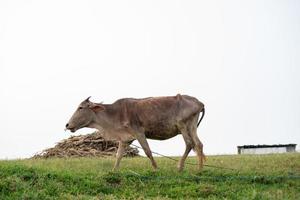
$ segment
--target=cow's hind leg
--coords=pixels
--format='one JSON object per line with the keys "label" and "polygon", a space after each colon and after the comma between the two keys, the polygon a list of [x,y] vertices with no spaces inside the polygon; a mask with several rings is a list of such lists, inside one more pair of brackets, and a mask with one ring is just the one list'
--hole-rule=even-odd
{"label": "cow's hind leg", "polygon": [[182,171],[184,167],[184,163],[187,157],[194,145],[193,146],[193,141],[186,128],[182,128],[181,131],[181,133],[184,139],[186,146],[186,147],[185,151],[178,164],[178,171],[180,172]]}
{"label": "cow's hind leg", "polygon": [[199,169],[201,170],[203,168],[203,164],[205,159],[205,156],[203,152],[203,145],[199,138],[198,139],[197,132],[197,127],[196,125],[192,125],[191,127],[191,131],[189,131],[189,132],[194,144],[194,149],[197,155],[199,162]]}
{"label": "cow's hind leg", "polygon": [[138,133],[136,136],[136,137],[138,141],[142,147],[144,151],[147,156],[151,161],[152,165],[154,169],[157,169],[157,165],[152,155],[152,153],[149,146],[147,141],[146,138],[145,134]]}

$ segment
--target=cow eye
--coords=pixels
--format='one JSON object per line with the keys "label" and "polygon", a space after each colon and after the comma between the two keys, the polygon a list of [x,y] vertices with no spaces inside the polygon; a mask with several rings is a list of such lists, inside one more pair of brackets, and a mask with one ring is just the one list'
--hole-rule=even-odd
{"label": "cow eye", "polygon": [[79,110],[83,109],[83,107],[79,107]]}

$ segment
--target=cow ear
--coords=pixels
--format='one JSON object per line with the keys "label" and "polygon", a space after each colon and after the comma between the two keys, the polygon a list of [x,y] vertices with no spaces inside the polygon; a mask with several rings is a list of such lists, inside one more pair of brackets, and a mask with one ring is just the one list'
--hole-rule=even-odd
{"label": "cow ear", "polygon": [[103,105],[99,104],[93,104],[89,106],[91,110],[95,111],[93,112],[98,112],[106,109],[105,108]]}

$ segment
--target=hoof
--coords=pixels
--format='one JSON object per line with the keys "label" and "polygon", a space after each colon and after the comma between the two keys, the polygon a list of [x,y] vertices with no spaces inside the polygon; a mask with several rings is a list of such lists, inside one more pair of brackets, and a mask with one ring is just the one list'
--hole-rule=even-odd
{"label": "hoof", "polygon": [[119,170],[119,168],[117,167],[113,167],[112,170],[114,172]]}
{"label": "hoof", "polygon": [[203,167],[203,165],[199,165],[198,168],[199,171],[202,171]]}
{"label": "hoof", "polygon": [[184,166],[177,165],[179,166],[177,166],[178,172],[182,172],[184,167]]}
{"label": "hoof", "polygon": [[159,171],[158,170],[157,166],[156,168],[153,168],[154,173],[155,172]]}

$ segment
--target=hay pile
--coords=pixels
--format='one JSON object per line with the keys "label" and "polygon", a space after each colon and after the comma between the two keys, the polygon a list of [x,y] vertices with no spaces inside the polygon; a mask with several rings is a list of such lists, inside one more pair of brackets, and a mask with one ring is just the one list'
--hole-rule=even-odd
{"label": "hay pile", "polygon": [[[118,148],[118,143],[113,141],[105,141],[101,135],[97,132],[91,134],[85,135],[73,136],[58,143],[55,147],[46,149],[39,153],[33,156],[33,158],[44,158],[57,157],[61,158],[68,157],[93,157],[114,156]],[[128,146],[124,152],[124,156],[133,157],[138,155],[138,149],[134,148]]]}

